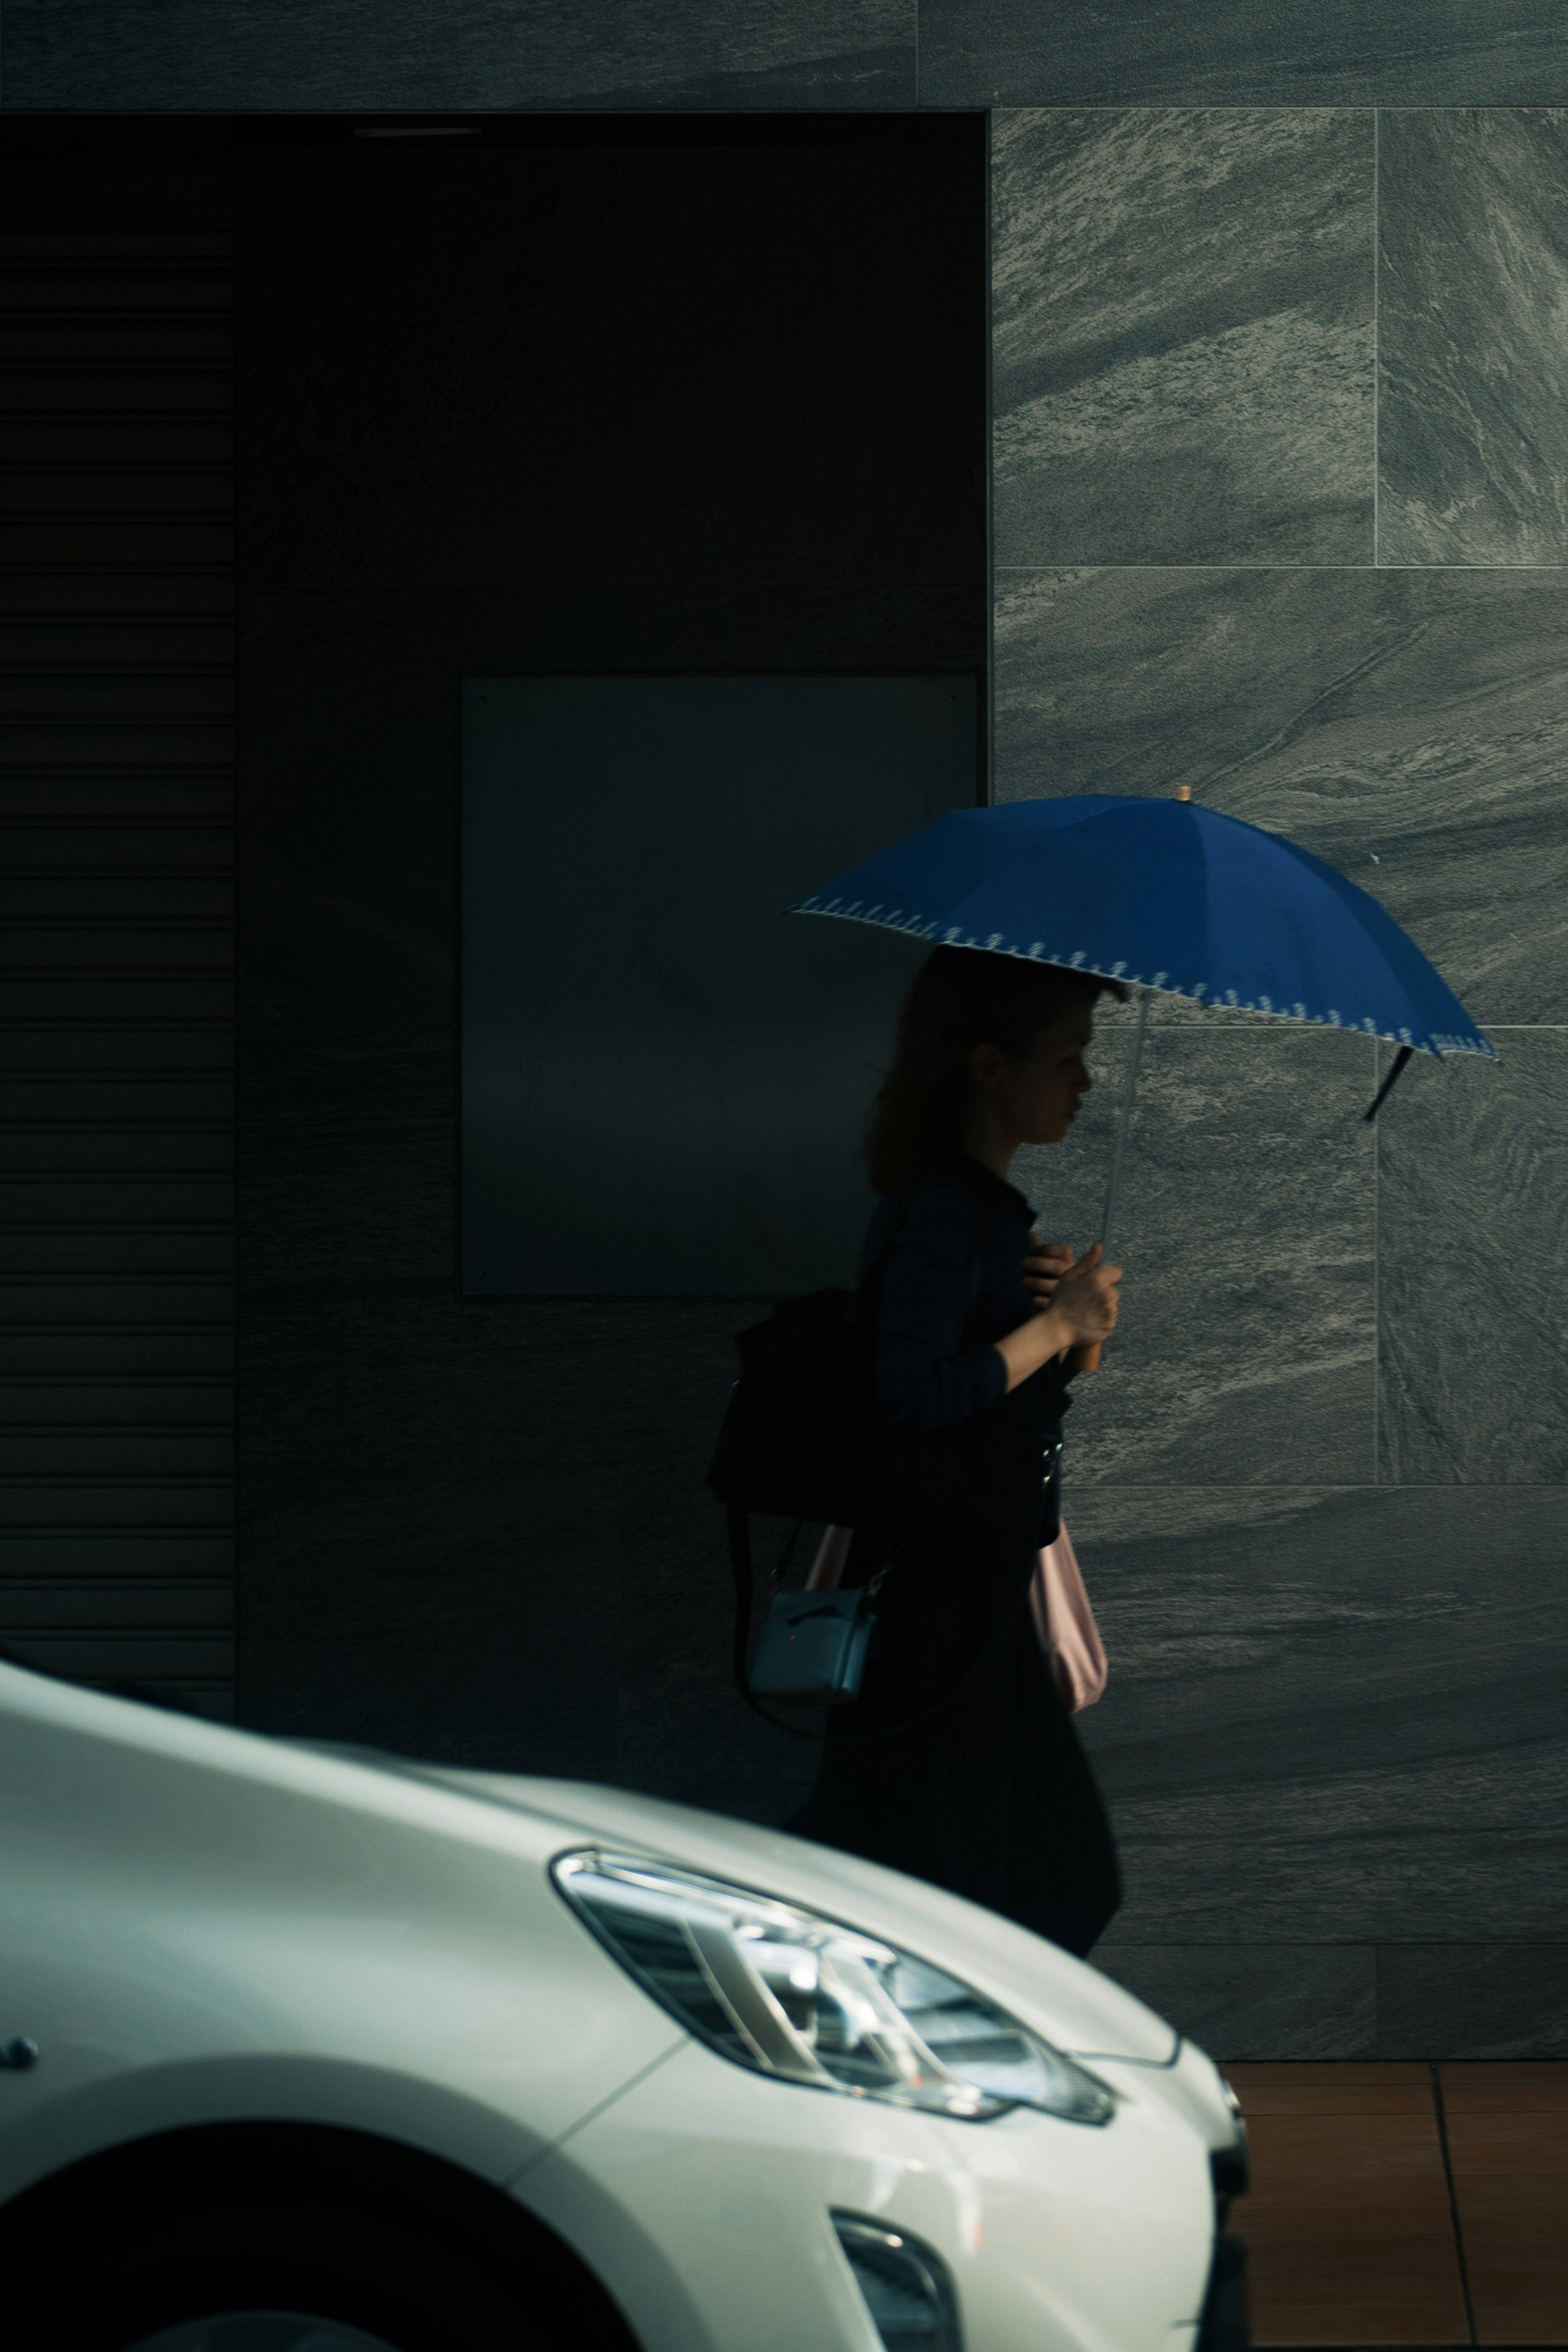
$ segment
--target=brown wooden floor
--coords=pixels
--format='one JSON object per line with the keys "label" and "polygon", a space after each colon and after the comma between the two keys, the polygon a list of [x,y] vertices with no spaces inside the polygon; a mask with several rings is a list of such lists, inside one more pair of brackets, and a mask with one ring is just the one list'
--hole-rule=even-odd
{"label": "brown wooden floor", "polygon": [[1224,2066],[1247,2116],[1252,2156],[1253,2189],[1234,2210],[1231,2226],[1249,2242],[1254,2343],[1261,2347],[1568,2347],[1568,2062],[1529,2063],[1236,2064]]}

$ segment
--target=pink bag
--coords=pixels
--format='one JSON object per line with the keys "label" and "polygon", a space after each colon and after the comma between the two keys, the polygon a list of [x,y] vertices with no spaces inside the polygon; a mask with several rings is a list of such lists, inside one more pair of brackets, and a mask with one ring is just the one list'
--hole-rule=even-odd
{"label": "pink bag", "polygon": [[[1103,1693],[1108,1676],[1107,1661],[1070,1539],[1064,1523],[1055,1542],[1040,1550],[1029,1592],[1029,1603],[1040,1645],[1050,1664],[1058,1692],[1069,1714],[1093,1704]],[[840,1582],[854,1530],[832,1525],[826,1528],[807,1580],[808,1591],[833,1591]]]}
{"label": "pink bag", "polygon": [[1108,1678],[1108,1664],[1070,1538],[1064,1522],[1055,1541],[1040,1550],[1028,1598],[1041,1647],[1050,1663],[1058,1695],[1070,1714],[1094,1704],[1102,1694]]}

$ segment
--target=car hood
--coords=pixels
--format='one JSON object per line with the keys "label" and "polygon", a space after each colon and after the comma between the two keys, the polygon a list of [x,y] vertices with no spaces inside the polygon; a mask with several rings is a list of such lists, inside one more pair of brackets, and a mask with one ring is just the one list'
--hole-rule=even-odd
{"label": "car hood", "polygon": [[379,1755],[380,1765],[562,1824],[563,1849],[574,1839],[623,1846],[815,1908],[946,1967],[1011,2008],[1058,2046],[1068,2052],[1162,2067],[1174,2063],[1182,2042],[1174,2029],[1112,1980],[1046,1940],[988,1910],[904,1874],[760,1825],[598,1784],[448,1769]]}

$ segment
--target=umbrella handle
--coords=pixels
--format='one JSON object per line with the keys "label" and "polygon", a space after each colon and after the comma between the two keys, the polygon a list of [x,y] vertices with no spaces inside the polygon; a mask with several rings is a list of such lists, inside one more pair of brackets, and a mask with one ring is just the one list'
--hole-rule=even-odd
{"label": "umbrella handle", "polygon": [[[1128,1078],[1118,1125],[1115,1152],[1103,1216],[1100,1240],[1102,1254],[1108,1253],[1126,1140],[1135,1096],[1152,990],[1144,989],[1141,995],[1139,1015],[1129,1068]],[[1076,1345],[1068,1354],[1068,1369],[1072,1373],[1093,1372],[1099,1369],[1102,1342]]]}

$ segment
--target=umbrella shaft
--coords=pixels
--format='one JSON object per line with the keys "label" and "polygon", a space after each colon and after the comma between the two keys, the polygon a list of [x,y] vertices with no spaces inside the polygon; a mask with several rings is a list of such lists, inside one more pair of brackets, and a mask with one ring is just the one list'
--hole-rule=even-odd
{"label": "umbrella shaft", "polygon": [[1134,1103],[1146,1024],[1152,991],[1142,991],[1127,1080],[1119,1119],[1114,1155],[1103,1214],[1100,1239],[1103,1255],[1109,1254],[1113,1219],[1116,1207],[1127,1135]]}

